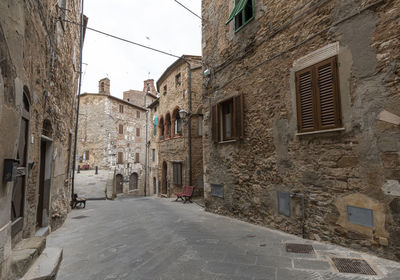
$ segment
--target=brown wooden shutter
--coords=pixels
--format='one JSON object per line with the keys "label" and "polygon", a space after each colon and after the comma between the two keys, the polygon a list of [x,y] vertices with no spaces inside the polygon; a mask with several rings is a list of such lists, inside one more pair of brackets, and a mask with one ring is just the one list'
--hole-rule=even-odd
{"label": "brown wooden shutter", "polygon": [[139,153],[136,153],[135,156],[135,163],[139,163]]}
{"label": "brown wooden shutter", "polygon": [[242,94],[233,98],[233,107],[234,135],[237,139],[243,139],[244,135],[244,99]]}
{"label": "brown wooden shutter", "polygon": [[123,125],[120,124],[119,127],[119,134],[123,134]]}
{"label": "brown wooden shutter", "polygon": [[219,132],[218,109],[218,105],[213,105],[211,109],[212,127],[212,138],[214,142],[218,142],[219,140]]}
{"label": "brown wooden shutter", "polygon": [[89,160],[89,155],[90,155],[89,151],[86,151],[86,160]]}
{"label": "brown wooden shutter", "polygon": [[314,96],[313,75],[312,67],[310,67],[296,73],[297,111],[297,115],[299,132],[303,132],[312,131],[317,128],[316,117],[315,119],[316,113]]}
{"label": "brown wooden shutter", "polygon": [[339,127],[341,125],[340,116],[340,104],[339,99],[338,82],[336,64],[336,56],[320,63],[315,66],[316,70],[316,80],[317,84],[316,97],[318,112],[318,123],[319,129],[326,129]]}
{"label": "brown wooden shutter", "polygon": [[122,152],[118,152],[118,164],[122,164],[123,162],[123,153]]}

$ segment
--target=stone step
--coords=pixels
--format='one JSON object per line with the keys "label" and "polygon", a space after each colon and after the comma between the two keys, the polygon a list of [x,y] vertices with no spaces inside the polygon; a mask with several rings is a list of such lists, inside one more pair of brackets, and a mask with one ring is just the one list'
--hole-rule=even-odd
{"label": "stone step", "polygon": [[63,248],[46,248],[22,279],[23,280],[52,280],[56,279],[59,267],[62,260]]}
{"label": "stone step", "polygon": [[50,233],[50,229],[48,225],[47,227],[43,227],[38,229],[36,232],[35,236],[44,237],[48,236]]}
{"label": "stone step", "polygon": [[10,275],[8,279],[10,280],[19,279],[25,274],[44,249],[46,245],[46,237],[31,237],[33,238],[24,239],[17,244],[13,250],[11,256],[11,271]]}

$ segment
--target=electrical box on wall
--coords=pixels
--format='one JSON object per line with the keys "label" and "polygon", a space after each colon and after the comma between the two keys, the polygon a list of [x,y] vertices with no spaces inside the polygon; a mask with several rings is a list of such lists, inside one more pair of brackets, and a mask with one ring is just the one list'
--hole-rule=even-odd
{"label": "electrical box on wall", "polygon": [[18,160],[12,159],[6,159],[4,160],[3,177],[3,182],[10,182],[15,181],[17,172]]}

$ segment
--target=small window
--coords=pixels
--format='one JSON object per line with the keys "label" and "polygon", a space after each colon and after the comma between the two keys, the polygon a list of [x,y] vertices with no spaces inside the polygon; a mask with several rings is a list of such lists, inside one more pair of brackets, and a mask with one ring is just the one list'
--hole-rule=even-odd
{"label": "small window", "polygon": [[155,149],[152,149],[152,160],[154,163],[155,159]]}
{"label": "small window", "polygon": [[223,101],[212,107],[212,133],[214,142],[219,142],[242,139],[244,135],[244,126],[243,122],[244,118],[243,114],[243,96],[241,95],[230,99]]}
{"label": "small window", "polygon": [[140,128],[136,128],[136,136],[139,137],[140,137]]}
{"label": "small window", "polygon": [[122,124],[120,124],[119,127],[119,134],[123,134],[124,133],[124,129]]}
{"label": "small window", "polygon": [[101,82],[101,92],[103,93],[105,91],[105,87],[104,82]]}
{"label": "small window", "polygon": [[182,82],[181,73],[180,73],[176,75],[175,78],[175,85],[177,86],[181,85]]}
{"label": "small window", "polygon": [[296,88],[297,108],[298,130],[300,132],[318,131],[328,129],[338,128],[342,126],[341,117],[339,88],[338,77],[336,62],[336,56],[314,65],[297,72],[296,73]]}
{"label": "small window", "polygon": [[254,18],[254,0],[235,0],[235,5],[226,23],[227,24],[233,20],[234,20],[235,24],[235,31],[239,30]]}
{"label": "small window", "polygon": [[139,153],[135,153],[135,163],[139,163],[140,156]]}
{"label": "small window", "polygon": [[147,92],[150,92],[151,90],[150,84],[148,82],[147,84]]}
{"label": "small window", "polygon": [[141,115],[139,110],[138,112],[137,110],[137,118],[140,119],[140,115]]}
{"label": "small window", "polygon": [[118,152],[118,162],[116,163],[120,164],[123,164],[123,152]]}
{"label": "small window", "polygon": [[173,163],[173,184],[178,185],[182,185],[182,164],[180,163]]}
{"label": "small window", "polygon": [[167,85],[165,85],[163,89],[163,95],[166,95],[167,93]]}
{"label": "small window", "polygon": [[153,136],[157,136],[157,126],[155,123],[153,126]]}
{"label": "small window", "polygon": [[124,106],[123,105],[119,105],[119,112],[122,113],[124,112]]}

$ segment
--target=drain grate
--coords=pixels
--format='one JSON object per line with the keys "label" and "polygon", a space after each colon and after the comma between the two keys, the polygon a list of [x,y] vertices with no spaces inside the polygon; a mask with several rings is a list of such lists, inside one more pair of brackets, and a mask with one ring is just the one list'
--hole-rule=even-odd
{"label": "drain grate", "polygon": [[359,259],[336,258],[335,258],[331,258],[339,272],[344,273],[364,274],[365,275],[377,275],[376,273],[365,260]]}
{"label": "drain grate", "polygon": [[88,217],[90,216],[80,215],[82,216],[78,216],[71,218],[74,219],[83,219]]}
{"label": "drain grate", "polygon": [[314,252],[314,250],[312,245],[303,244],[287,243],[286,246],[286,251],[292,253],[313,254]]}

